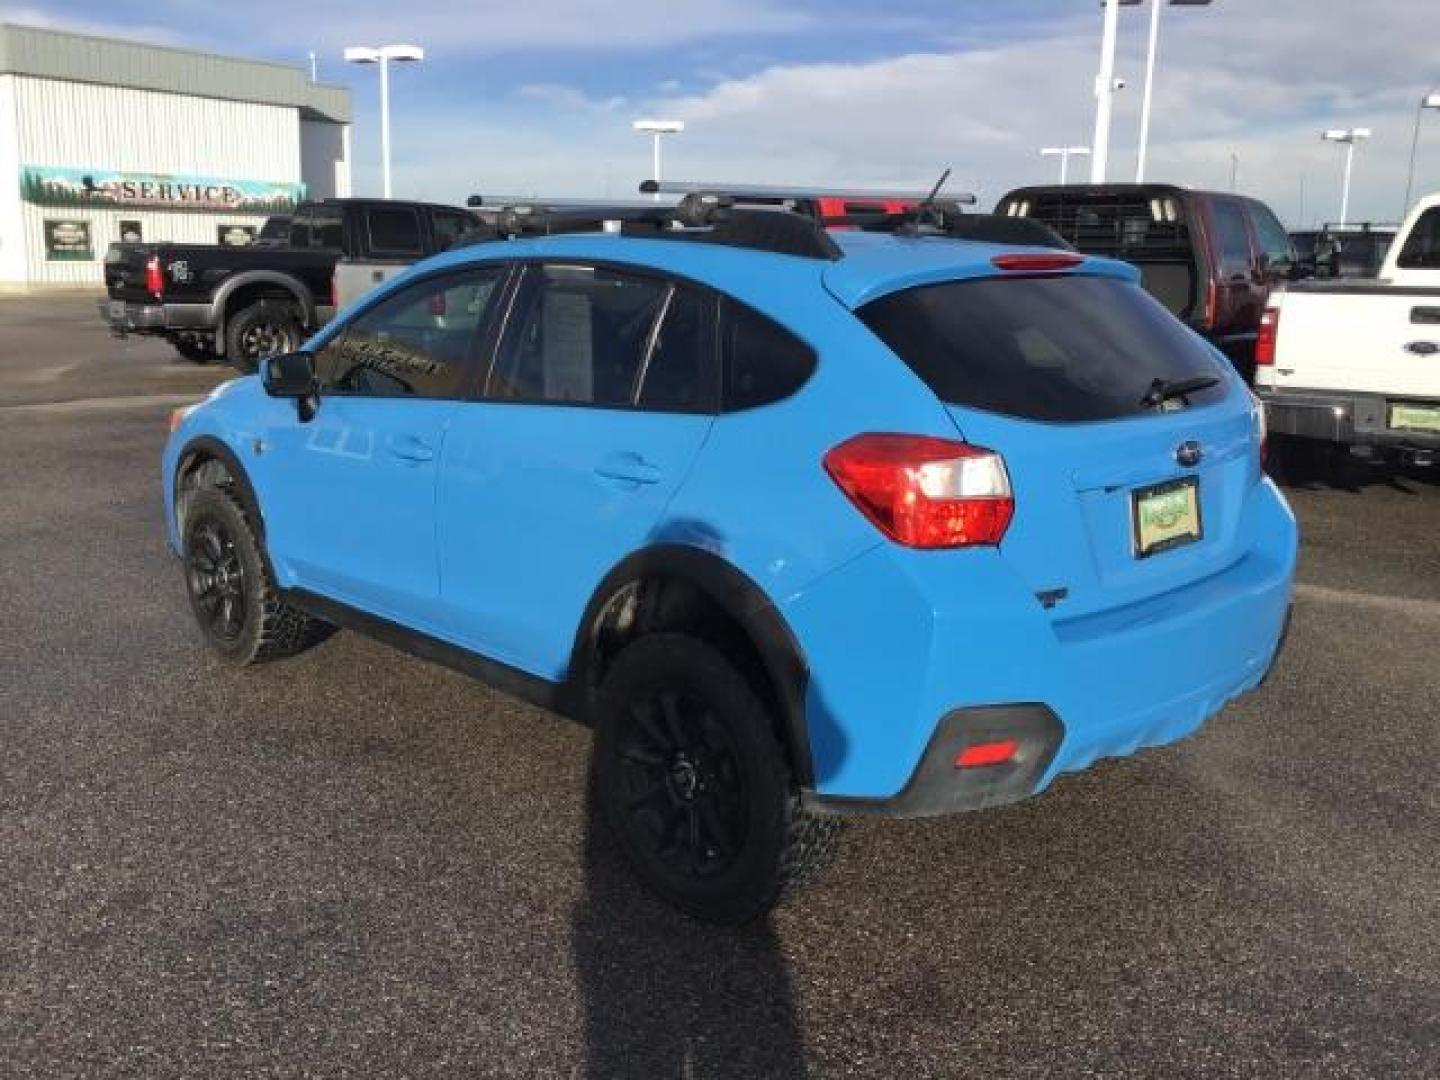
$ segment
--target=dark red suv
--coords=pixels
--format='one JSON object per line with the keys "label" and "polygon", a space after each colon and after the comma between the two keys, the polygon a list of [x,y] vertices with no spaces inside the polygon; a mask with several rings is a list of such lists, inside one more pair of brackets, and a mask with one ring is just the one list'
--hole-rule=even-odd
{"label": "dark red suv", "polygon": [[1297,259],[1292,241],[1274,213],[1260,201],[1240,195],[1192,190],[1165,184],[1110,184],[1025,187],[1006,194],[995,207],[998,215],[1035,219],[1047,225],[1082,252],[1119,258],[1139,267],[1144,287],[1175,314],[1223,350],[1247,381],[1253,381],[1255,340],[1271,288],[1294,275]]}

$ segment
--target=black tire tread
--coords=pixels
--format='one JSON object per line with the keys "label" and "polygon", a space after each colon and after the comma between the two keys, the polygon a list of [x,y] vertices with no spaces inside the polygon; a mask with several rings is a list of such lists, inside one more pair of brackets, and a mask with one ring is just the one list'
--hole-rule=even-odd
{"label": "black tire tread", "polygon": [[246,545],[258,570],[253,576],[256,583],[256,593],[252,600],[259,617],[253,629],[247,625],[248,638],[234,654],[225,654],[228,660],[242,666],[289,658],[321,642],[333,633],[334,626],[301,611],[285,601],[276,586],[262,545],[242,504],[227,487],[211,487],[194,493],[186,508],[186,525],[205,512],[231,517],[237,533],[237,542]]}

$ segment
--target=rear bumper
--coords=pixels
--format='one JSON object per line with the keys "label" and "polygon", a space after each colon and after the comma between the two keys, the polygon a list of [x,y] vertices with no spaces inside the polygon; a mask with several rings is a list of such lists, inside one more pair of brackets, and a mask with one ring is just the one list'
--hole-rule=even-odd
{"label": "rear bumper", "polygon": [[[1040,793],[1060,774],[1084,769],[1103,756],[1121,756],[1180,740],[1265,679],[1278,656],[1290,607],[1297,547],[1295,520],[1272,484],[1258,486],[1247,516],[1252,544],[1245,556],[1216,574],[1164,595],[1096,614],[1065,617],[1062,604],[1048,610],[1016,580],[999,552],[975,551],[960,559],[925,559],[881,547],[828,577],[786,607],[786,615],[805,649],[812,673],[807,706],[815,781],[811,804],[823,811],[919,816],[977,809]],[[955,753],[983,736],[987,739],[1015,737],[1023,749],[1013,770],[965,773],[955,767]]]}
{"label": "rear bumper", "polygon": [[1370,446],[1394,449],[1440,450],[1440,433],[1399,429],[1390,426],[1391,406],[1410,405],[1440,409],[1440,399],[1388,397],[1384,395],[1334,391],[1282,390],[1257,385],[1255,392],[1264,404],[1270,432],[1353,446]]}
{"label": "rear bumper", "polygon": [[122,336],[129,333],[149,333],[165,331],[208,331],[213,329],[211,307],[208,303],[188,304],[149,304],[110,300],[100,300],[97,305],[100,316],[115,334]]}

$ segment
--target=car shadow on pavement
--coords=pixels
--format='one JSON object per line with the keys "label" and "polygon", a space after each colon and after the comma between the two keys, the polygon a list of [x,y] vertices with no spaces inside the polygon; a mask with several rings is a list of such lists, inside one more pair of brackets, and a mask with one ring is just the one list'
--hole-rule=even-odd
{"label": "car shadow on pavement", "polygon": [[574,950],[583,1010],[586,1066],[580,1074],[593,1080],[621,1078],[805,1077],[806,1064],[789,971],[769,921],[738,928],[716,927],[692,920],[649,894],[631,872],[600,816],[591,779],[584,847],[585,888],[574,915]]}

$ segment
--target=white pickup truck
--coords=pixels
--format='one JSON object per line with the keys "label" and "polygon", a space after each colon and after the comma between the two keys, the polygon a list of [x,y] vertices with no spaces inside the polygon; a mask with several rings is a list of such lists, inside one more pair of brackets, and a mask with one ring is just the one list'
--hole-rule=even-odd
{"label": "white pickup truck", "polygon": [[1361,454],[1396,458],[1420,465],[1440,461],[1440,193],[1424,198],[1409,214],[1376,279],[1306,281],[1271,295],[1257,342],[1256,394],[1265,403],[1270,433],[1310,441],[1299,445],[1359,448]]}

